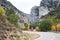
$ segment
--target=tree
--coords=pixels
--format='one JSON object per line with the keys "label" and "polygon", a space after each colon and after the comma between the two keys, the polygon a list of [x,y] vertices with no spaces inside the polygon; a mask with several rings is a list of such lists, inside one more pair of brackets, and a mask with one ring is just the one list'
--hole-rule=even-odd
{"label": "tree", "polygon": [[40,31],[40,29],[38,25],[36,28],[36,31]]}
{"label": "tree", "polygon": [[39,26],[39,23],[37,22],[33,22],[35,23],[31,23],[30,25],[31,29],[33,27],[35,30],[36,26]]}
{"label": "tree", "polygon": [[50,21],[46,20],[44,20],[40,22],[40,30],[43,31],[50,31],[51,29],[51,25],[52,25]]}
{"label": "tree", "polygon": [[55,31],[56,30],[55,26],[51,26],[51,31]]}
{"label": "tree", "polygon": [[55,26],[57,26],[57,30],[60,30],[60,23]]}
{"label": "tree", "polygon": [[1,16],[5,16],[5,11],[2,6],[1,8],[0,6],[0,14]]}
{"label": "tree", "polygon": [[26,30],[26,27],[24,25],[23,23],[22,30]]}
{"label": "tree", "polygon": [[14,24],[17,24],[18,21],[17,16],[16,16],[13,14],[12,14],[9,19],[10,22]]}
{"label": "tree", "polygon": [[15,14],[15,11],[14,10],[10,8],[11,9],[7,9],[6,11],[6,15],[9,16],[12,14]]}
{"label": "tree", "polygon": [[52,25],[55,25],[56,31],[57,33],[57,26],[56,25],[58,24],[57,20],[53,19],[51,21]]}
{"label": "tree", "polygon": [[4,23],[5,24],[6,24],[6,20],[5,11],[3,7],[0,7],[0,21],[1,19]]}

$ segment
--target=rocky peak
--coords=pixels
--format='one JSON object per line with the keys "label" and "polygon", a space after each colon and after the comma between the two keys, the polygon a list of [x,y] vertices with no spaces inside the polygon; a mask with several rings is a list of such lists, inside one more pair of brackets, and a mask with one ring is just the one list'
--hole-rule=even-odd
{"label": "rocky peak", "polygon": [[42,0],[40,4],[40,6],[47,7],[50,11],[50,9],[54,9],[58,7],[57,6],[60,4],[60,0]]}
{"label": "rocky peak", "polygon": [[35,13],[35,15],[39,14],[39,6],[35,6],[31,8],[31,14]]}

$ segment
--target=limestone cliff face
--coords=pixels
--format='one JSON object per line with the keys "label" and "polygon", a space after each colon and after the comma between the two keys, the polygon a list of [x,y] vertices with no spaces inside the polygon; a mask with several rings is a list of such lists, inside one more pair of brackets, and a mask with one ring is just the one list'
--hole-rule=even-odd
{"label": "limestone cliff face", "polygon": [[[35,7],[32,7],[32,10],[31,10],[31,16],[32,16],[30,19],[32,19],[34,22],[38,22],[38,20],[40,21],[42,16],[47,15],[50,11],[53,11],[56,10],[57,7],[60,5],[60,0],[43,0],[41,1],[40,6],[35,6]],[[35,15],[38,14],[38,17]],[[37,20],[37,18],[39,19]],[[37,11],[38,8],[38,11]],[[36,11],[37,11],[37,12]],[[36,12],[36,13],[35,12]]]}
{"label": "limestone cliff face", "polygon": [[39,6],[36,6],[32,7],[31,11],[31,15],[29,16],[31,16],[29,21],[32,22],[30,23],[37,22],[39,19]]}
{"label": "limestone cliff face", "polygon": [[[42,0],[40,4],[39,13],[40,15],[44,15],[48,14],[49,11],[52,11],[56,9],[60,4],[60,0]],[[41,10],[42,10],[42,11],[41,12]]]}
{"label": "limestone cliff face", "polygon": [[41,6],[46,7],[50,10],[56,9],[59,5],[60,4],[60,0],[42,0],[40,4],[40,7],[43,7]]}

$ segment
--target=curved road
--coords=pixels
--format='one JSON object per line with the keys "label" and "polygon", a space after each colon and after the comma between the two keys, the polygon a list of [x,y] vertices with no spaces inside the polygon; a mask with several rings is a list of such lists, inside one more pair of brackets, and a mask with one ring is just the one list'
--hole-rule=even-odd
{"label": "curved road", "polygon": [[36,32],[26,31],[22,31],[25,32],[30,33],[39,34],[41,36],[38,38],[34,40],[60,40],[60,34],[55,33],[51,32]]}

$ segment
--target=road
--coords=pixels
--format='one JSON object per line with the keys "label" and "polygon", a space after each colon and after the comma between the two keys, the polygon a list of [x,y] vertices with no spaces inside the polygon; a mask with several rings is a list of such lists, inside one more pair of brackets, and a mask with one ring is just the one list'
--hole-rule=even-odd
{"label": "road", "polygon": [[41,32],[37,33],[37,32],[35,33],[40,35],[40,37],[35,40],[60,40],[60,34],[58,34],[50,32]]}
{"label": "road", "polygon": [[39,34],[41,36],[38,38],[34,40],[60,40],[60,34],[51,32],[36,32],[26,31],[22,31],[25,32],[30,33]]}

